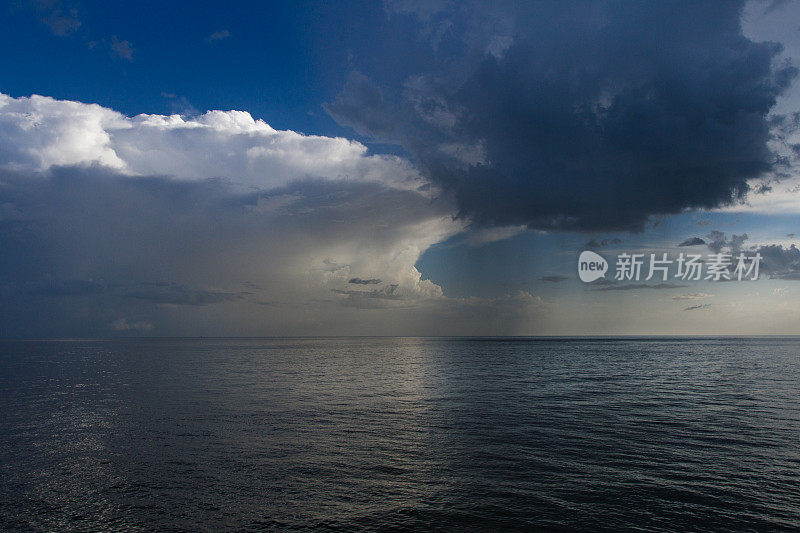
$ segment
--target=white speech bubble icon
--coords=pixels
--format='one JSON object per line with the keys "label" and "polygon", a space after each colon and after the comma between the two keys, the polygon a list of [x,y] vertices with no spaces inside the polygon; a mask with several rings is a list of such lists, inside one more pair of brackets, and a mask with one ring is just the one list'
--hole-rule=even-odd
{"label": "white speech bubble icon", "polygon": [[578,273],[581,281],[588,283],[603,277],[608,269],[608,263],[603,257],[596,253],[591,251],[584,251],[579,255],[578,266]]}

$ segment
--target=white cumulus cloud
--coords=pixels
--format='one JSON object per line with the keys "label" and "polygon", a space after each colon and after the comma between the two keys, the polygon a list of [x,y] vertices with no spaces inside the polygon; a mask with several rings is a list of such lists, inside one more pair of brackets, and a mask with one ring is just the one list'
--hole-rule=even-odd
{"label": "white cumulus cloud", "polygon": [[100,106],[37,96],[15,98],[0,94],[0,139],[4,140],[0,153],[0,167],[21,170],[45,171],[55,165],[104,165],[130,175],[163,175],[177,179],[198,180],[219,177],[238,186],[263,190],[278,187],[300,178],[313,178],[381,183],[394,188],[413,189],[426,183],[407,160],[394,156],[370,155],[363,144],[346,139],[301,134],[291,131],[275,130],[262,120],[253,118],[248,112],[214,110],[193,118],[146,114],[130,117]]}
{"label": "white cumulus cloud", "polygon": [[[431,315],[460,317],[446,331],[456,332],[474,312],[476,301],[448,298],[434,281],[425,279],[414,265],[427,248],[464,230],[468,222],[456,218],[454,206],[436,193],[405,158],[370,154],[365,146],[355,141],[278,130],[242,111],[210,111],[196,117],[145,115],[130,117],[100,106],[36,96],[19,98],[1,95],[0,104],[0,197],[6,228],[0,235],[0,246],[13,252],[18,261],[3,263],[0,305],[16,322],[2,325],[5,335],[140,332],[155,334],[279,334],[436,332]],[[517,308],[542,306],[538,299],[513,298],[479,303],[508,332],[513,332]],[[136,317],[109,324],[108,316]],[[350,281],[355,279],[377,280],[367,286]]]}

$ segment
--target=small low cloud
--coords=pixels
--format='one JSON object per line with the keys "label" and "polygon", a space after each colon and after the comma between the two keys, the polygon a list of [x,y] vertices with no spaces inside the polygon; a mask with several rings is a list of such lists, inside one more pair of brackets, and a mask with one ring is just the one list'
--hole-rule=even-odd
{"label": "small low cloud", "polygon": [[352,307],[364,309],[368,309],[401,306],[406,307],[415,305],[414,299],[403,294],[398,284],[391,284],[383,288],[370,290],[350,290],[332,289],[332,293],[347,297],[340,301],[341,305],[348,307]]}
{"label": "small low cloud", "polygon": [[228,39],[232,34],[226,29],[221,29],[214,32],[207,36],[205,40],[210,43],[213,42]]}
{"label": "small low cloud", "polygon": [[112,36],[110,48],[113,54],[118,57],[129,61],[133,61],[134,48],[131,42],[124,40],[119,40],[117,36]]}
{"label": "small low cloud", "polygon": [[604,248],[610,245],[617,245],[623,242],[618,238],[614,238],[612,239],[603,239],[599,241],[595,239],[592,239],[583,246],[587,249],[597,249]]}
{"label": "small low cloud", "polygon": [[711,294],[699,292],[697,293],[693,293],[676,295],[671,298],[674,300],[696,300],[708,298],[714,296]]}
{"label": "small low cloud", "polygon": [[35,11],[40,21],[46,25],[54,35],[63,37],[72,35],[82,26],[82,22],[79,17],[77,9],[69,5],[70,2],[66,2],[59,0],[33,0],[29,3]]}
{"label": "small low cloud", "polygon": [[152,322],[147,321],[141,321],[131,322],[124,318],[120,318],[110,324],[111,329],[120,332],[150,332],[153,328]]}
{"label": "small low cloud", "polygon": [[46,281],[26,283],[20,286],[6,285],[6,288],[12,288],[23,294],[31,296],[67,296],[71,297],[78,296],[100,294],[107,288],[102,284],[91,280],[75,279],[51,279]]}
{"label": "small low cloud", "polygon": [[545,276],[542,276],[539,280],[551,283],[560,283],[569,279],[567,276],[559,275],[549,275]]}
{"label": "small low cloud", "polygon": [[478,247],[487,244],[509,239],[523,232],[527,229],[524,225],[519,226],[504,226],[478,229],[471,231],[466,238],[466,243],[471,246]]}
{"label": "small low cloud", "polygon": [[781,245],[769,245],[761,246],[756,250],[762,257],[762,263],[761,270],[769,275],[773,279],[796,280],[800,280],[800,251],[794,243],[787,248]]}
{"label": "small low cloud", "polygon": [[150,283],[129,292],[124,296],[163,305],[188,306],[201,306],[239,300],[245,297],[247,293],[215,290],[197,289],[174,283],[160,282],[156,283]]}
{"label": "small low cloud", "polygon": [[691,311],[696,310],[709,309],[711,308],[711,304],[700,304],[698,305],[690,306],[684,309],[684,311]]}
{"label": "small low cloud", "polygon": [[732,254],[740,252],[745,242],[749,238],[748,234],[737,235],[733,234],[728,240],[725,233],[716,230],[711,232],[705,237],[710,240],[706,243],[708,247],[712,252],[717,253],[727,250],[727,252]]}
{"label": "small low cloud", "polygon": [[181,96],[174,93],[164,92],[162,91],[161,96],[167,100],[171,109],[171,113],[180,115],[186,117],[195,117],[201,114],[199,111],[185,96]]}
{"label": "small low cloud", "polygon": [[654,290],[661,290],[681,288],[687,287],[686,285],[682,285],[664,282],[666,283],[652,284],[641,283],[639,284],[625,284],[621,285],[613,284],[591,290],[598,291],[621,291],[641,289]]}
{"label": "small low cloud", "polygon": [[762,195],[772,191],[773,189],[771,186],[765,183],[760,183],[762,184],[759,184],[753,188],[753,193],[756,194],[760,194]]}
{"label": "small low cloud", "polygon": [[701,238],[697,237],[694,237],[687,239],[678,245],[680,247],[696,246],[701,245],[705,245],[706,241]]}
{"label": "small low cloud", "polygon": [[41,19],[50,29],[53,34],[59,36],[68,36],[75,32],[81,27],[82,23],[79,18],[75,9],[71,9],[65,12],[55,11],[50,13]]}
{"label": "small low cloud", "polygon": [[365,279],[356,277],[348,280],[348,283],[353,284],[361,285],[365,285],[380,284],[382,280],[380,279],[373,279],[375,278]]}

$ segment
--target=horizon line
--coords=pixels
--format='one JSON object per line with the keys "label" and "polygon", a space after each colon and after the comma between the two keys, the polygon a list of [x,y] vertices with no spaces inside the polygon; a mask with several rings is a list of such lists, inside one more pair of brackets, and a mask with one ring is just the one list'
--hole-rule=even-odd
{"label": "horizon line", "polygon": [[253,336],[121,336],[95,337],[0,337],[0,342],[9,341],[46,341],[54,342],[77,341],[111,341],[134,340],[238,340],[281,339],[398,339],[447,339],[470,340],[493,340],[497,339],[536,340],[581,339],[587,340],[642,339],[719,339],[774,338],[800,338],[800,334],[603,334],[597,335],[590,335],[275,335]]}

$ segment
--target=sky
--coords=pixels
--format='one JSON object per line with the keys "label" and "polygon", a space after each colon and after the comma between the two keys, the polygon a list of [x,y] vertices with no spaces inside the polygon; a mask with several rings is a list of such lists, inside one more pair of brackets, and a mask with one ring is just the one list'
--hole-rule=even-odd
{"label": "sky", "polygon": [[[639,335],[800,334],[800,74],[800,3],[787,1],[716,2],[464,2],[403,0],[380,2],[102,2],[61,0],[13,1],[0,6],[0,311],[0,337],[372,335]],[[696,255],[707,270],[718,253],[729,258],[728,279],[689,279],[677,275],[679,254]],[[578,257],[587,250],[607,261],[606,275],[588,284],[579,279]],[[736,279],[736,257],[753,261],[760,256],[758,279]],[[624,255],[642,254],[642,277],[619,275]],[[671,260],[666,278],[647,276],[651,254]]]}

